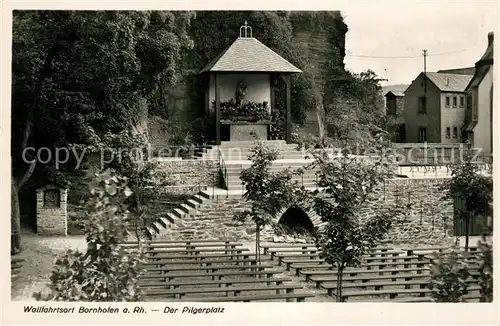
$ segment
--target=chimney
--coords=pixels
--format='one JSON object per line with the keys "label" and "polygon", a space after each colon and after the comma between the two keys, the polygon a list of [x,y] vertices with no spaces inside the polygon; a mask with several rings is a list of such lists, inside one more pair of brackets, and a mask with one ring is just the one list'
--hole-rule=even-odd
{"label": "chimney", "polygon": [[488,46],[491,46],[493,43],[494,38],[494,34],[493,32],[489,32],[488,35]]}

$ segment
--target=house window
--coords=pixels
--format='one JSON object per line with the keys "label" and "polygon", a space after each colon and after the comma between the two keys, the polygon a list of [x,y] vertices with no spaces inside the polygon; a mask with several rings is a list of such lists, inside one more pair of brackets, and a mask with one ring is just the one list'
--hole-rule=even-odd
{"label": "house window", "polygon": [[446,100],[445,105],[446,107],[450,107],[450,97],[448,96],[446,96]]}
{"label": "house window", "polygon": [[419,130],[419,132],[418,136],[419,142],[426,142],[427,140],[426,127],[420,127]]}
{"label": "house window", "polygon": [[447,127],[446,130],[446,139],[449,139],[451,136],[451,132],[450,127]]}
{"label": "house window", "polygon": [[455,95],[453,98],[453,107],[457,107],[457,98]]}
{"label": "house window", "polygon": [[465,107],[465,98],[466,97],[462,96],[460,98],[460,106],[461,108]]}
{"label": "house window", "polygon": [[457,127],[453,127],[453,138],[456,139],[458,138],[458,129]]}
{"label": "house window", "polygon": [[427,113],[426,102],[426,98],[424,97],[419,97],[418,100],[418,113],[421,114],[425,114]]}

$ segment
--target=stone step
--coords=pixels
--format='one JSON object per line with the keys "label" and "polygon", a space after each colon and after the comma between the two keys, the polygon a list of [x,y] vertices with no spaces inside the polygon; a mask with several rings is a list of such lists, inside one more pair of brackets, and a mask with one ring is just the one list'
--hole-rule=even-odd
{"label": "stone step", "polygon": [[185,215],[187,215],[185,214],[187,213],[182,210],[178,208],[174,208],[176,209],[173,209],[173,214],[178,217],[181,218]]}

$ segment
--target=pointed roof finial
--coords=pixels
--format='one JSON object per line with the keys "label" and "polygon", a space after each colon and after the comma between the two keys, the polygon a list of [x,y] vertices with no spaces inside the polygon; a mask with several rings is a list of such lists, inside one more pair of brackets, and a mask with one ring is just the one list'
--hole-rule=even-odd
{"label": "pointed roof finial", "polygon": [[[243,27],[242,25],[240,28],[240,39],[241,37],[248,38],[252,38],[252,28],[249,26],[248,25],[246,20]],[[248,33],[249,32],[251,33]]]}

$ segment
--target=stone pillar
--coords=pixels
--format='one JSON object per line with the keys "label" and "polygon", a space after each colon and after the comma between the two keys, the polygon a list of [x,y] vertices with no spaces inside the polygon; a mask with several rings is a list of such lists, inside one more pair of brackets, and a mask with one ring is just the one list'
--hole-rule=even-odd
{"label": "stone pillar", "polygon": [[37,190],[37,233],[43,235],[67,235],[67,189],[62,188],[52,185],[47,185]]}

